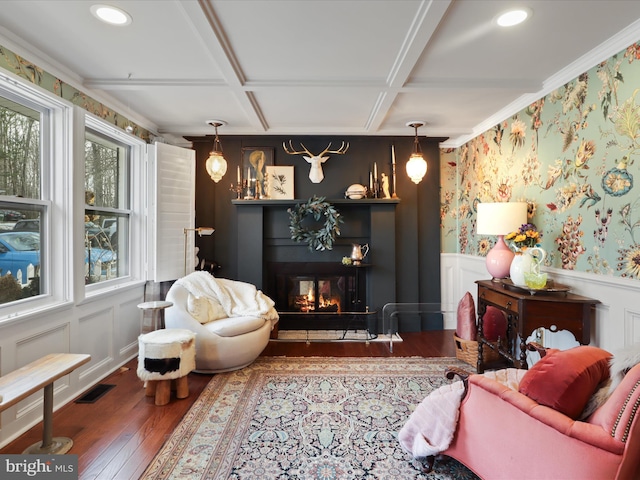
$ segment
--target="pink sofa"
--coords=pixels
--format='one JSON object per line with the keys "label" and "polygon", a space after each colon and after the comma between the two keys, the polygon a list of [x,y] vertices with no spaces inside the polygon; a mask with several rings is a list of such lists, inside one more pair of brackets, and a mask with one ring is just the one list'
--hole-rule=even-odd
{"label": "pink sofa", "polygon": [[640,365],[636,365],[626,375],[610,397],[585,421],[577,421],[518,392],[480,375],[468,376],[467,392],[461,403],[458,426],[452,443],[442,454],[458,460],[484,479],[556,479],[572,480],[636,479],[640,477]]}

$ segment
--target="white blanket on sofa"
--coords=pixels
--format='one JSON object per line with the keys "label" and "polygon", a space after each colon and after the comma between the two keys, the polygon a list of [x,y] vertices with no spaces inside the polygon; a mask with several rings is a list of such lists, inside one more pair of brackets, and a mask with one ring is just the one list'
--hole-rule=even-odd
{"label": "white blanket on sofa", "polygon": [[[445,385],[431,392],[417,407],[399,433],[398,438],[403,449],[412,454],[413,458],[420,459],[429,456],[434,456],[446,450],[449,446],[455,433],[459,416],[459,409],[464,391],[462,380]],[[526,370],[509,368],[500,370],[484,372],[484,375],[514,390],[518,390],[519,383]]]}
{"label": "white blanket on sofa", "polygon": [[202,271],[196,271],[176,281],[176,283],[184,287],[189,293],[198,298],[216,299],[222,307],[228,317],[254,316],[269,320],[277,320],[279,317],[274,307],[274,301],[251,284],[222,278],[215,278],[210,273]]}

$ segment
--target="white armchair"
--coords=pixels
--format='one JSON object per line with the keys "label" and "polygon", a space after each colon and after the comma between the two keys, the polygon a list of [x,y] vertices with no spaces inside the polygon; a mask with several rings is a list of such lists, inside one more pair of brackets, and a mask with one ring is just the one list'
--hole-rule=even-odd
{"label": "white armchair", "polygon": [[257,316],[240,316],[218,319],[204,323],[195,318],[189,310],[189,300],[190,292],[178,282],[171,287],[165,298],[174,304],[165,311],[165,322],[166,328],[178,328],[192,330],[196,335],[196,372],[203,373],[215,373],[240,369],[252,363],[260,354],[268,343],[271,330],[277,322],[277,317],[271,320]]}

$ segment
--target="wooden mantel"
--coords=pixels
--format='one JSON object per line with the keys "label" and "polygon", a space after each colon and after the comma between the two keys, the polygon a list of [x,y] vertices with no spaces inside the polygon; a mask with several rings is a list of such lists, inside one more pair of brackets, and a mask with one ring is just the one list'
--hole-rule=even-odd
{"label": "wooden mantel", "polygon": [[[249,205],[278,206],[276,205],[287,206],[306,202],[309,199],[265,199],[255,200],[235,199],[231,201],[233,205]],[[369,198],[353,200],[355,199],[346,199],[326,199],[329,203],[337,205],[361,205],[392,204],[396,204],[402,201],[398,198],[384,199],[371,199]]]}

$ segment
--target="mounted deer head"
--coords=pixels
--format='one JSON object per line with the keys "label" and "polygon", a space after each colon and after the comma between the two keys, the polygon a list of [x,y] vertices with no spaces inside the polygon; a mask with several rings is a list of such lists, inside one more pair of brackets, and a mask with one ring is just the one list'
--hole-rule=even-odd
{"label": "mounted deer head", "polygon": [[283,147],[286,153],[291,155],[306,154],[304,157],[307,162],[311,164],[309,175],[309,177],[312,183],[320,183],[324,177],[321,165],[323,163],[329,158],[322,155],[329,153],[334,154],[345,154],[349,147],[349,143],[342,142],[341,147],[337,150],[329,150],[331,146],[331,142],[319,155],[313,155],[301,142],[302,151],[295,151],[290,140],[288,149],[284,141],[283,143]]}

